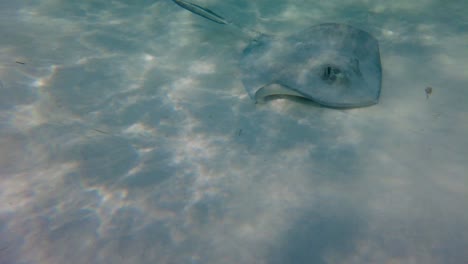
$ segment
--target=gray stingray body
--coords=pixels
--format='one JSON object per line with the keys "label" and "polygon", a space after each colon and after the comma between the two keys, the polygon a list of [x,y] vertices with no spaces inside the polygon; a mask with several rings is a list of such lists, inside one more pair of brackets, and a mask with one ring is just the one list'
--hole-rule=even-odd
{"label": "gray stingray body", "polygon": [[244,50],[240,62],[240,67],[242,74],[242,81],[247,92],[254,101],[260,102],[273,95],[288,95],[304,97],[325,106],[339,108],[347,108],[369,106],[377,103],[380,96],[382,73],[379,48],[377,40],[367,32],[344,24],[331,23],[315,25],[307,29],[285,37],[276,37],[251,31],[240,27],[218,15],[210,10],[191,3],[179,0],[172,0],[177,4],[194,13],[220,24],[225,24],[235,26],[250,36],[251,42]]}

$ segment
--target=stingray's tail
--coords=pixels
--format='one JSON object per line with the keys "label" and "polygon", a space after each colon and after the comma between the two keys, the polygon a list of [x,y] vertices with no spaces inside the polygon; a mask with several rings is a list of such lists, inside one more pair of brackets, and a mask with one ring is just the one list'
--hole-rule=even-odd
{"label": "stingray's tail", "polygon": [[248,35],[248,37],[252,39],[256,39],[263,34],[259,32],[253,31],[240,26],[226,19],[220,15],[212,11],[211,10],[189,2],[182,0],[173,0],[176,4],[189,11],[200,16],[217,23],[220,24],[224,24],[233,26],[240,30],[247,35]]}
{"label": "stingray's tail", "polygon": [[217,23],[222,24],[231,24],[233,23],[227,20],[223,17],[208,9],[192,3],[180,0],[173,0],[176,4],[198,15]]}

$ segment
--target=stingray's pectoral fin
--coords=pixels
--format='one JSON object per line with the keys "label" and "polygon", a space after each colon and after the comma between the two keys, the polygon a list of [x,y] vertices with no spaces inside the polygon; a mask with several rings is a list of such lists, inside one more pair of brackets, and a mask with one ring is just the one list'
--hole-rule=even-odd
{"label": "stingray's pectoral fin", "polygon": [[256,103],[264,103],[269,97],[278,96],[292,96],[303,97],[303,95],[286,86],[276,83],[271,83],[258,89],[254,95],[254,99]]}
{"label": "stingray's pectoral fin", "polygon": [[200,16],[217,23],[222,24],[229,24],[231,23],[221,16],[208,9],[192,3],[186,1],[180,0],[173,0],[176,4],[189,11]]}

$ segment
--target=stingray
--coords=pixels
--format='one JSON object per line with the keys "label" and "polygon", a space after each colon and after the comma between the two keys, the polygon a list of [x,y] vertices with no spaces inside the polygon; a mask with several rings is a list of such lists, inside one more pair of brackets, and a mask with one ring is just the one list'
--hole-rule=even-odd
{"label": "stingray", "polygon": [[230,21],[208,9],[192,3],[180,0],[172,0],[178,5],[194,13],[219,24],[229,25],[241,30],[250,38],[250,42],[243,51],[240,61],[241,78],[244,86],[250,97],[256,102],[263,102],[267,99],[277,96],[296,96],[306,98],[326,107],[341,108],[349,108],[369,106],[377,103],[380,95],[382,74],[378,41],[367,32],[349,25],[336,23],[329,23],[314,25],[306,29],[284,37],[273,36],[244,28]]}

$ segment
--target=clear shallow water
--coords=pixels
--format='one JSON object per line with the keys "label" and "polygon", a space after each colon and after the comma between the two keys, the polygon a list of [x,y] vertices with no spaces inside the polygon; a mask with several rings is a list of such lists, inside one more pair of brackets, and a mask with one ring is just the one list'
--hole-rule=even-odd
{"label": "clear shallow water", "polygon": [[[467,5],[461,1],[440,4],[436,1],[398,2],[357,1],[316,3],[305,1],[196,1],[235,21],[258,31],[285,35],[322,22],[344,22],[367,30],[379,39],[384,77],[380,103],[373,107],[343,111],[321,108],[314,104],[280,99],[261,105],[252,104],[241,84],[237,62],[248,41],[238,33],[197,17],[168,1],[162,1],[70,3],[55,1],[30,1],[26,4],[1,3],[0,52],[0,263],[462,263],[468,259],[465,249],[468,242],[467,186],[468,128],[467,47]],[[426,99],[426,87],[433,87],[433,93]]]}

